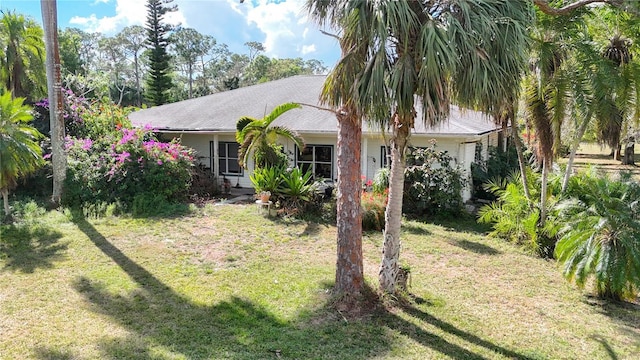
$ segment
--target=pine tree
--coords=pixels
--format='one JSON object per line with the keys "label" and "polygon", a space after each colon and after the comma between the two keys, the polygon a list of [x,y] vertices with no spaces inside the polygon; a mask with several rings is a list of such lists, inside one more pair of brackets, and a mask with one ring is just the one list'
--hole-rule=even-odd
{"label": "pine tree", "polygon": [[168,102],[168,91],[172,86],[172,81],[170,75],[170,56],[167,51],[168,41],[168,37],[167,33],[171,30],[171,26],[163,23],[163,18],[166,13],[177,10],[177,6],[168,6],[174,0],[148,0],[147,7],[148,10],[146,23],[147,37],[147,44],[149,47],[149,75],[147,81],[146,97],[151,105],[160,105]]}

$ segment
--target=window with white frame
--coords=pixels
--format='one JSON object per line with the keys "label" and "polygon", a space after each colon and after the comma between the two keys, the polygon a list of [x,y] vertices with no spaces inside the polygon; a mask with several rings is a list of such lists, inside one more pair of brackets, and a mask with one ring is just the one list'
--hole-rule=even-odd
{"label": "window with white frame", "polygon": [[[243,175],[243,168],[239,164],[238,160],[239,160],[238,156],[239,144],[236,142],[218,142],[218,173],[221,175],[237,175],[235,176]],[[214,142],[211,142],[212,162],[213,158]]]}
{"label": "window with white frame", "polygon": [[310,168],[316,180],[317,179],[333,179],[333,146],[329,145],[306,145],[302,152],[297,151],[296,161],[296,165],[300,167],[305,173]]}

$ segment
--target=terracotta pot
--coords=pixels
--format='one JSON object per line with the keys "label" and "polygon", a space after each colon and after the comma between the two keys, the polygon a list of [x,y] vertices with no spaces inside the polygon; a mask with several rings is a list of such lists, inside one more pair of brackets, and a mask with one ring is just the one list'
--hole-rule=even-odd
{"label": "terracotta pot", "polygon": [[270,198],[270,194],[261,194],[260,197],[261,202],[266,203],[268,203]]}

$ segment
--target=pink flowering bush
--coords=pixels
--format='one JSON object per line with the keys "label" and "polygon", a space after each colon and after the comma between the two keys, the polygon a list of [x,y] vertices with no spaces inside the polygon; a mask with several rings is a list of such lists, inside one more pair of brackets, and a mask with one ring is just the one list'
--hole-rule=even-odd
{"label": "pink flowering bush", "polygon": [[193,151],[176,142],[166,143],[157,140],[150,128],[129,128],[117,126],[115,130],[96,139],[84,138],[67,138],[68,168],[65,202],[69,205],[81,205],[103,202],[108,203],[119,203],[127,209],[135,207],[136,202],[175,202],[185,198],[190,185],[192,167],[194,163]]}

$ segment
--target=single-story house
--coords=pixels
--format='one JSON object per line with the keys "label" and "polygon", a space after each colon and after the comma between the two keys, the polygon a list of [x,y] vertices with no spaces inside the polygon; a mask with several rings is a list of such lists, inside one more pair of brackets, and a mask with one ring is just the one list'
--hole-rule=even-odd
{"label": "single-story house", "polygon": [[[131,113],[129,117],[134,125],[150,125],[165,137],[180,137],[183,144],[196,150],[202,164],[220,177],[224,176],[243,187],[252,187],[249,177],[254,163],[249,163],[246,170],[238,165],[238,144],[235,140],[236,121],[243,116],[261,118],[272,111],[275,106],[288,102],[317,105],[320,92],[327,76],[321,75],[301,75],[278,80],[141,110]],[[469,175],[472,162],[486,159],[488,145],[497,146],[502,142],[501,128],[495,125],[489,117],[482,113],[451,106],[449,119],[436,127],[427,127],[417,120],[411,136],[411,146],[422,147],[429,146],[432,139],[437,140],[437,149],[447,151]],[[292,164],[312,169],[317,178],[337,180],[336,163],[337,121],[333,113],[304,105],[301,109],[293,109],[280,116],[273,124],[283,126],[296,131],[304,138],[306,146],[301,153],[292,142],[282,139],[282,144],[286,152],[291,155]],[[368,179],[373,179],[378,169],[388,164],[385,138],[381,130],[363,126],[361,173]],[[466,189],[462,197],[469,200],[470,192]]]}

